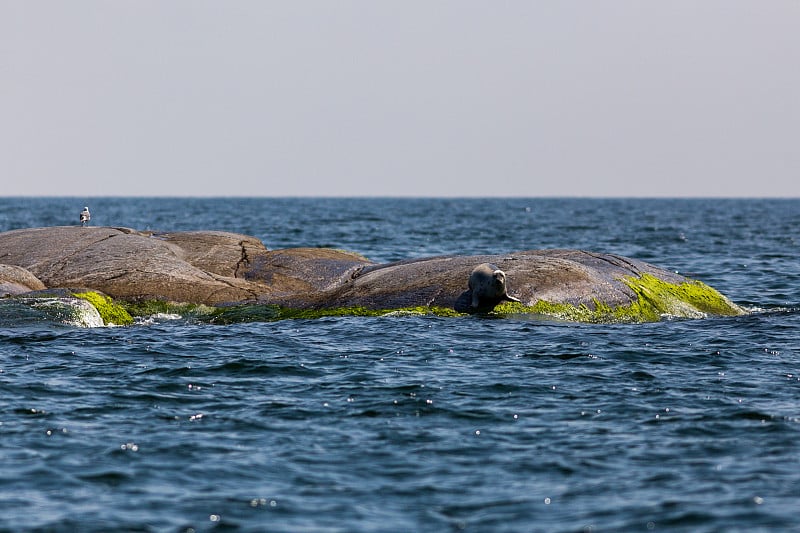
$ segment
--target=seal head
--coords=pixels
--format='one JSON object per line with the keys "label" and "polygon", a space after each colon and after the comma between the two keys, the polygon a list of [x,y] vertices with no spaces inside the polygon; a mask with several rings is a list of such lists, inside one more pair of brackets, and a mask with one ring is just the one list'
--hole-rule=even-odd
{"label": "seal head", "polygon": [[484,263],[475,267],[471,272],[468,285],[471,296],[470,310],[474,312],[477,311],[490,310],[503,301],[510,301],[519,302],[520,300],[508,295],[507,291],[506,274],[496,266],[488,263]]}

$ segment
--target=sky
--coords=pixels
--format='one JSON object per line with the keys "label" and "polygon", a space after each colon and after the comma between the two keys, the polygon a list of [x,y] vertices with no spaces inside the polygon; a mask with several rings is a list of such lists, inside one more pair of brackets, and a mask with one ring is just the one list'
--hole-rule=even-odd
{"label": "sky", "polygon": [[486,197],[800,197],[800,0],[719,0],[383,1],[38,0],[0,0],[0,196],[339,196]]}

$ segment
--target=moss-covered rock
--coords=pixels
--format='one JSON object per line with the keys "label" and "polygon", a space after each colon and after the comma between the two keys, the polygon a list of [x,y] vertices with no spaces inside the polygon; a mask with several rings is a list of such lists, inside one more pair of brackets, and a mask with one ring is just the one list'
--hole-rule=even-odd
{"label": "moss-covered rock", "polygon": [[114,302],[110,297],[102,295],[93,291],[86,291],[88,292],[74,293],[75,297],[85,300],[93,305],[97,310],[103,320],[105,325],[116,325],[121,326],[133,324],[133,318],[123,306]]}
{"label": "moss-covered rock", "polygon": [[711,287],[696,280],[688,280],[681,283],[672,283],[664,281],[646,272],[639,277],[626,277],[622,279],[635,293],[637,298],[627,305],[610,306],[596,299],[592,305],[582,304],[556,303],[539,300],[533,306],[514,302],[505,302],[495,308],[494,313],[503,315],[518,314],[536,314],[554,318],[559,320],[594,323],[645,322],[658,321],[665,317],[700,318],[710,315],[725,316],[745,315],[745,311]]}
{"label": "moss-covered rock", "polygon": [[119,304],[133,317],[149,317],[159,315],[177,315],[187,318],[202,318],[212,316],[217,312],[218,308],[202,304],[156,300],[151,299],[142,301],[120,301]]}
{"label": "moss-covered rock", "polygon": [[208,321],[217,324],[225,324],[245,322],[268,322],[289,319],[316,319],[328,317],[355,316],[367,317],[388,316],[418,316],[425,315],[448,316],[462,316],[462,314],[448,308],[423,306],[393,309],[370,309],[363,307],[326,308],[314,309],[301,309],[271,305],[243,305],[237,306],[218,308],[208,316]]}
{"label": "moss-covered rock", "polygon": [[703,317],[708,315],[729,316],[745,315],[745,311],[713,288],[699,281],[688,279],[684,282],[678,284],[666,282],[650,274],[644,274],[638,278],[628,277],[623,280],[637,294],[640,306],[652,314],[688,317]]}

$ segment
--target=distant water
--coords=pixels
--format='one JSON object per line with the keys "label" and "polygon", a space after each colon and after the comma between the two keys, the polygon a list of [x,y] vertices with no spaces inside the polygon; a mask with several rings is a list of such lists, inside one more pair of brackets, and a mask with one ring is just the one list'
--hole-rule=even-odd
{"label": "distant water", "polygon": [[82,206],[90,205],[93,224],[164,230],[216,229],[256,235],[269,247],[324,246],[353,250],[381,262],[428,255],[497,253],[540,248],[580,248],[635,257],[704,281],[755,312],[747,316],[628,325],[589,325],[478,317],[347,317],[216,326],[165,318],[130,327],[83,329],[4,316],[0,330],[0,531],[646,531],[800,530],[800,200],[376,199],[52,199],[0,198],[0,231],[24,227],[75,224]]}

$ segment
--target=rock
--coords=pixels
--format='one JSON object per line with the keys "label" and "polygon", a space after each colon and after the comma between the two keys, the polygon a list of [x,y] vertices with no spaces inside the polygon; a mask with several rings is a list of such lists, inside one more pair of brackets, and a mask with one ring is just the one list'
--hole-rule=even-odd
{"label": "rock", "polygon": [[293,248],[268,252],[265,261],[249,269],[246,275],[247,279],[270,286],[273,290],[260,295],[258,299],[263,303],[279,303],[295,307],[308,307],[322,304],[329,294],[357,275],[364,268],[376,264],[359,255],[351,252],[322,248]]}
{"label": "rock", "polygon": [[153,299],[214,305],[264,299],[270,301],[314,301],[313,295],[339,283],[357,269],[372,262],[354,253],[321,248],[298,248],[271,252],[256,238],[244,235],[214,231],[173,232],[169,233],[141,232],[127,228],[65,226],[16,230],[0,234],[0,261],[25,268],[38,275],[47,287],[88,287],[117,298],[137,300]]}
{"label": "rock", "polygon": [[0,262],[18,267],[17,276],[27,272],[48,287],[85,287],[119,299],[134,301],[155,300],[213,305],[232,304],[266,305],[315,310],[355,308],[390,310],[417,308],[467,310],[471,295],[467,284],[472,269],[480,263],[492,263],[505,272],[509,295],[522,301],[500,304],[504,309],[547,314],[578,320],[603,320],[628,314],[656,321],[660,315],[695,316],[706,314],[738,314],[743,311],[711,288],[644,262],[615,255],[573,250],[533,250],[501,255],[429,257],[379,265],[353,252],[319,248],[299,248],[270,251],[255,237],[226,232],[204,231],[158,233],[123,228],[70,226],[16,230],[0,234]]}
{"label": "rock", "polygon": [[427,306],[465,308],[460,302],[469,301],[467,283],[472,269],[479,263],[493,263],[506,273],[509,295],[520,299],[523,304],[533,306],[538,300],[594,307],[596,299],[610,306],[629,305],[637,295],[622,279],[627,276],[639,277],[644,273],[652,274],[667,282],[678,283],[685,281],[683,277],[642,262],[608,254],[598,254],[574,250],[533,250],[500,256],[491,255],[471,256],[444,256],[364,267],[358,275],[324,297],[331,305],[344,307],[353,306],[396,308],[414,306]]}
{"label": "rock", "polygon": [[0,297],[21,294],[31,291],[45,289],[44,283],[26,269],[13,265],[0,264]]}
{"label": "rock", "polygon": [[237,272],[247,269],[243,254],[256,258],[267,250],[258,240],[250,237],[220,232],[188,232],[181,234],[156,234],[124,228],[66,226],[16,230],[0,234],[0,262],[20,266],[27,269],[43,281],[47,287],[89,287],[116,298],[131,299],[155,299],[213,304],[252,299],[259,293],[248,281],[236,277]]}
{"label": "rock", "polygon": [[188,232],[153,233],[148,235],[174,246],[170,247],[178,258],[206,272],[228,278],[235,278],[244,277],[252,266],[262,265],[267,250],[261,241],[254,237],[219,231],[187,231]]}

